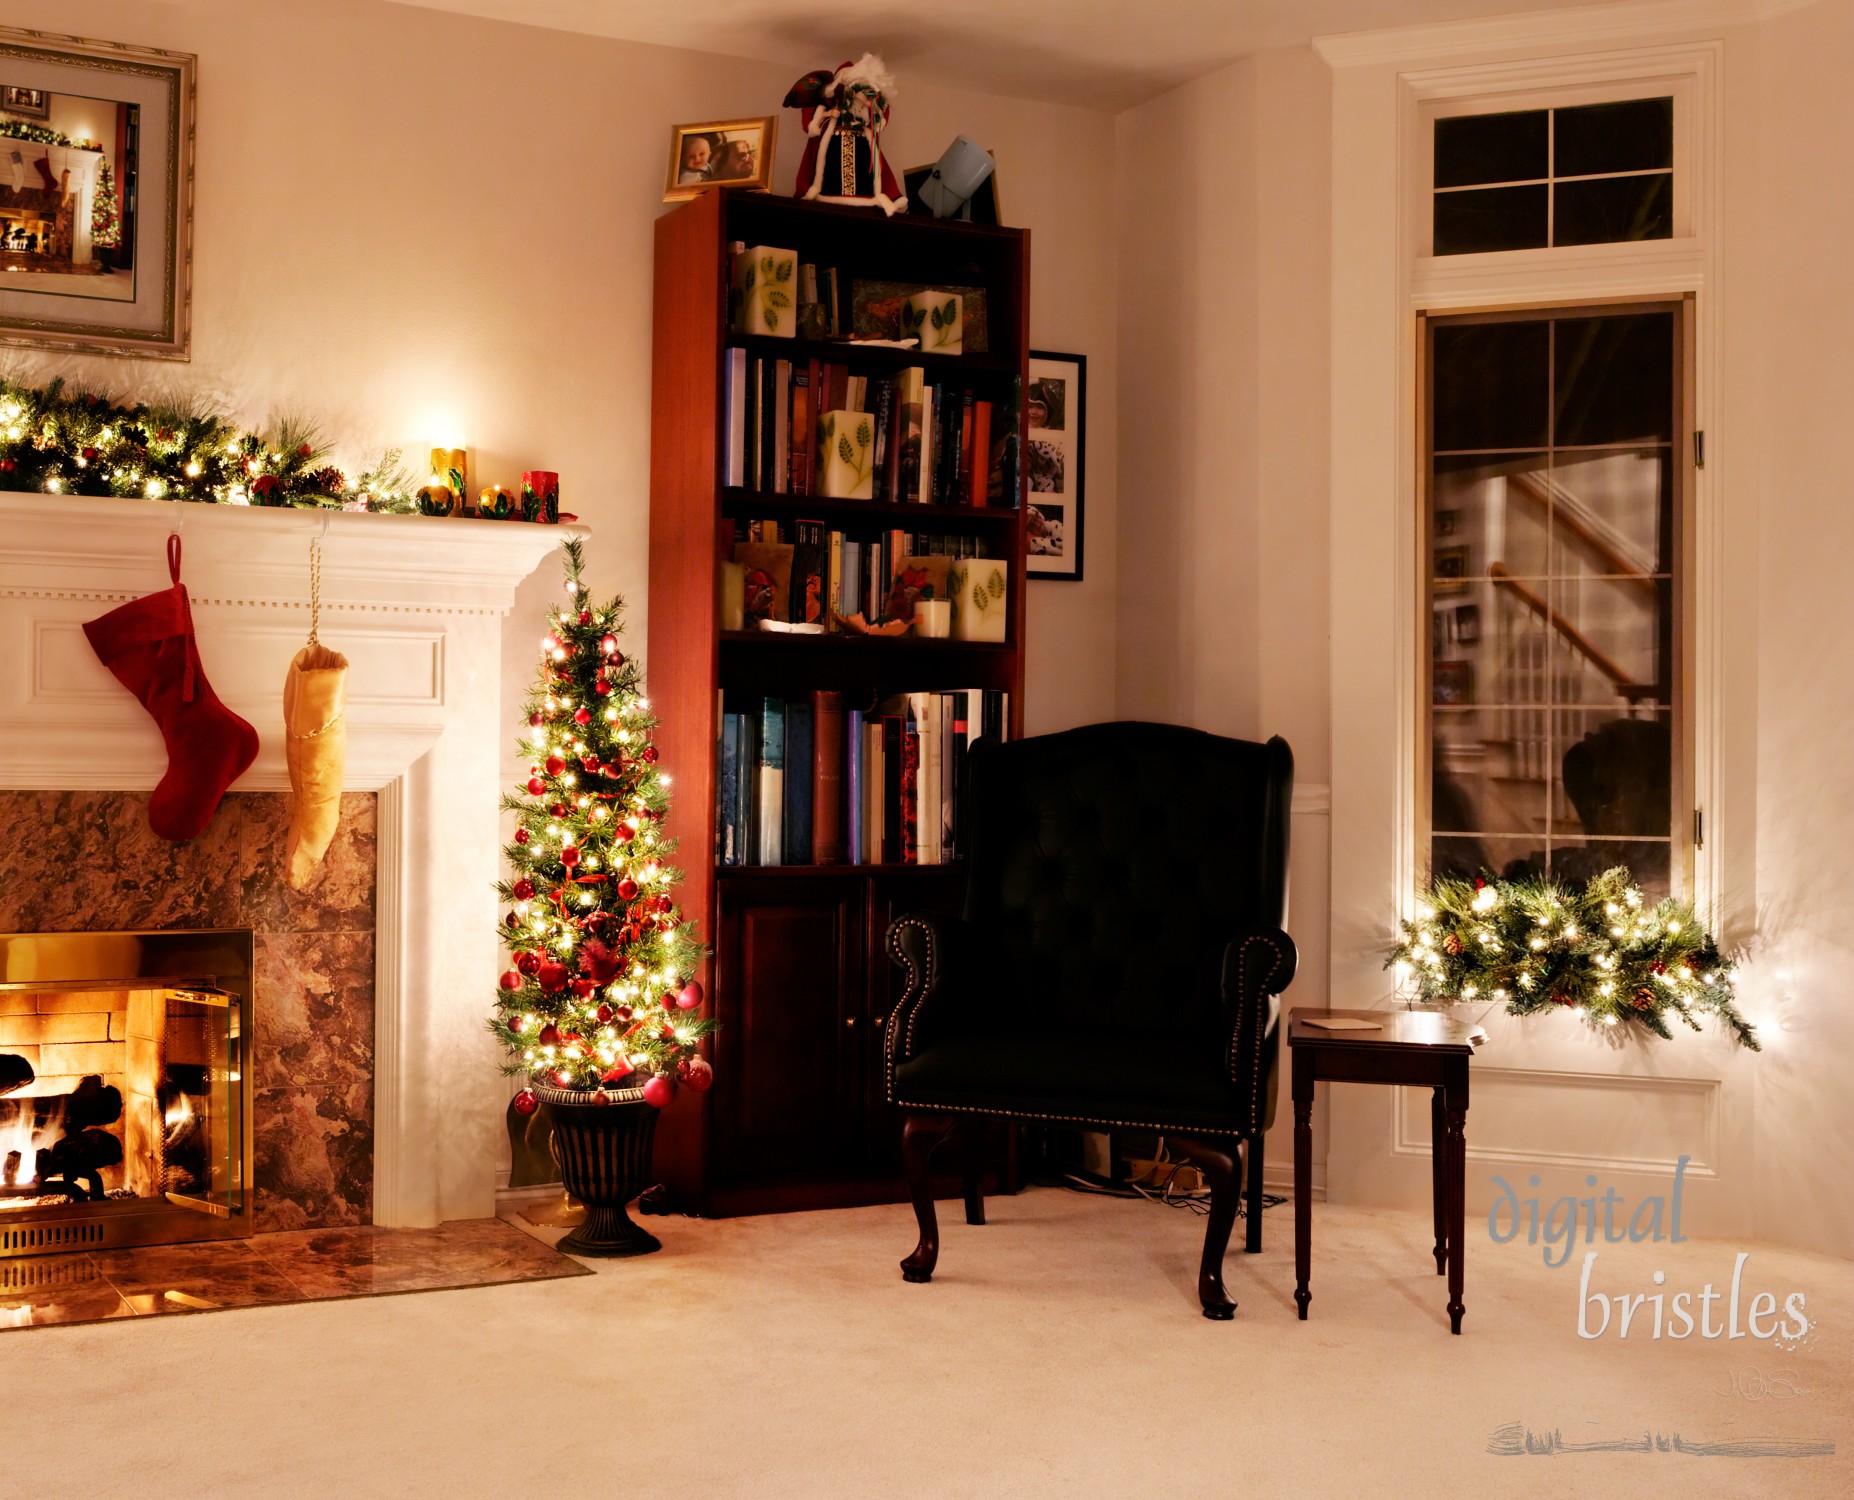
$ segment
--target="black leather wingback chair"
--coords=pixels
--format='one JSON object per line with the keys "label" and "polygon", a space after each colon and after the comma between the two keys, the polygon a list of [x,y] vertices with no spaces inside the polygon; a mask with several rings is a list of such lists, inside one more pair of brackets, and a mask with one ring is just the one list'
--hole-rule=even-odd
{"label": "black leather wingback chair", "polygon": [[967,1223],[984,1223],[978,1179],[980,1122],[985,1116],[1083,1127],[1157,1131],[1202,1168],[1212,1194],[1198,1288],[1206,1317],[1230,1318],[1236,1307],[1222,1285],[1222,1263],[1239,1203],[1238,1143],[1247,1144],[1248,1251],[1261,1250],[1262,1136],[1273,1115],[1279,996],[1296,972],[1296,949],[1284,930],[1293,755],[1279,737],[1259,745],[1174,726],[1121,721],[972,749],[966,809],[972,831],[963,919],[952,923],[902,916],[887,934],[890,956],[905,972],[905,989],[887,1025],[887,1097],[904,1113],[903,1154],[921,1239],[901,1267],[907,1281],[930,1281],[939,1246],[928,1158],[948,1137],[963,1136]]}

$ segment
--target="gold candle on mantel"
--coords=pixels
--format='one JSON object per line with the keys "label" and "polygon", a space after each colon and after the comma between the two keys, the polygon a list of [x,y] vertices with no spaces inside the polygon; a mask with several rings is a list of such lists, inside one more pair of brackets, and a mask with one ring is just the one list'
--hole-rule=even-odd
{"label": "gold candle on mantel", "polygon": [[453,514],[462,515],[471,514],[467,481],[467,451],[462,449],[432,448],[430,455],[430,468],[453,492],[456,502]]}

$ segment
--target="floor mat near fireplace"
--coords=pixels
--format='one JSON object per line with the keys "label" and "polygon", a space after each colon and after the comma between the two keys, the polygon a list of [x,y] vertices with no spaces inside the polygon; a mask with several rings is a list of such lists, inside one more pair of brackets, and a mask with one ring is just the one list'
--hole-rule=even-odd
{"label": "floor mat near fireplace", "polygon": [[588,1269],[500,1219],[454,1221],[429,1230],[393,1230],[364,1227],[268,1233],[246,1239],[0,1260],[0,1330],[15,1328],[503,1284],[592,1274]]}

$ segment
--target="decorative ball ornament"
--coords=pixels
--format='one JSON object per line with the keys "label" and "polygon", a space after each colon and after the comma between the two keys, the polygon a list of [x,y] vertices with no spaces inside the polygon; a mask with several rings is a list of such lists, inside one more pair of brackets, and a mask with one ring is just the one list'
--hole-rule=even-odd
{"label": "decorative ball ornament", "polygon": [[520,845],[525,845],[529,843],[531,837],[528,830],[524,827],[518,827],[515,831],[513,836],[516,843]]}
{"label": "decorative ball ornament", "polygon": [[591,722],[592,715],[586,707],[582,706],[575,711],[573,716],[575,723],[581,726],[585,726]]}
{"label": "decorative ball ornament", "polygon": [[550,805],[549,809],[550,815],[558,819],[566,818],[569,814],[568,805],[563,801],[559,801]]}
{"label": "decorative ball ornament", "polygon": [[564,772],[566,763],[559,755],[550,755],[545,762],[545,767],[548,775],[558,777]]}
{"label": "decorative ball ornament", "polygon": [[655,745],[646,745],[641,753],[641,757],[646,763],[655,764],[659,758],[659,753]]}
{"label": "decorative ball ornament", "polygon": [[600,767],[600,763],[595,755],[587,755],[582,762],[582,768],[588,774],[596,774]]}
{"label": "decorative ball ornament", "polygon": [[674,1096],[674,1086],[668,1079],[660,1075],[654,1075],[643,1085],[643,1094],[645,1102],[659,1109],[667,1108]]}
{"label": "decorative ball ornament", "polygon": [[685,1059],[677,1069],[680,1081],[697,1093],[707,1091],[713,1083],[714,1073],[712,1066],[706,1059],[698,1056]]}
{"label": "decorative ball ornament", "polygon": [[523,877],[515,882],[511,889],[513,897],[517,900],[522,901],[531,900],[535,894],[535,888],[533,883],[530,879]]}
{"label": "decorative ball ornament", "polygon": [[694,1010],[701,1005],[703,998],[703,990],[698,981],[690,980],[677,995],[676,1000],[678,1007],[684,1010]]}
{"label": "decorative ball ornament", "polygon": [[[541,795],[545,790],[545,783],[537,776],[529,779],[527,783],[527,789],[531,795]],[[519,841],[525,842],[525,838]]]}
{"label": "decorative ball ornament", "polygon": [[532,1115],[538,1107],[539,1102],[538,1097],[532,1089],[524,1088],[515,1095],[512,1104],[517,1113],[524,1115]]}
{"label": "decorative ball ornament", "polygon": [[557,993],[564,989],[567,981],[567,971],[564,965],[556,961],[548,960],[541,962],[537,976],[543,990],[548,993]]}
{"label": "decorative ball ornament", "polygon": [[522,987],[523,979],[522,975],[514,970],[505,971],[500,977],[499,984],[501,989],[510,992],[518,990]]}
{"label": "decorative ball ornament", "polygon": [[614,634],[606,633],[602,638],[600,644],[603,654],[607,656],[614,656],[619,652],[619,642]]}
{"label": "decorative ball ornament", "polygon": [[630,822],[621,822],[614,828],[614,838],[621,843],[630,841],[635,837],[637,830]]}
{"label": "decorative ball ornament", "polygon": [[591,611],[581,610],[577,617],[578,622],[582,627],[591,624],[592,618]]}
{"label": "decorative ball ornament", "polygon": [[602,1025],[610,1024],[616,1015],[614,1009],[609,1003],[601,1003],[595,1013],[597,1021]]}
{"label": "decorative ball ornament", "polygon": [[541,712],[537,711],[530,714],[528,721],[531,727],[541,727],[545,722],[545,717]]}
{"label": "decorative ball ornament", "polygon": [[561,851],[560,858],[563,865],[570,869],[575,868],[580,862],[580,849],[575,845],[566,845]]}
{"label": "decorative ball ornament", "polygon": [[556,1024],[550,1021],[543,1026],[537,1037],[538,1043],[545,1046],[556,1046],[561,1044],[561,1034]]}
{"label": "decorative ball ornament", "polygon": [[575,978],[571,983],[571,987],[575,995],[581,999],[590,999],[596,988],[596,983],[591,978]]}
{"label": "decorative ball ornament", "polygon": [[638,888],[636,882],[628,876],[618,882],[616,889],[617,894],[620,899],[626,902],[634,900],[638,893]]}
{"label": "decorative ball ornament", "polygon": [[516,956],[516,967],[521,974],[532,977],[539,973],[542,961],[537,953],[530,951],[523,951]]}

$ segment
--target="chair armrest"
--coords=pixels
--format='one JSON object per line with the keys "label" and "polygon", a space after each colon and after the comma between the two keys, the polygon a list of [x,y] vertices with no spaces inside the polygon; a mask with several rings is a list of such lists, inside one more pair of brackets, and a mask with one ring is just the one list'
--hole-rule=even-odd
{"label": "chair armrest", "polygon": [[1225,951],[1222,979],[1223,1008],[1230,1025],[1228,1053],[1231,1080],[1247,1098],[1250,1130],[1258,1133],[1266,1128],[1273,1115],[1273,1067],[1279,1048],[1280,994],[1290,985],[1296,971],[1298,958],[1293,940],[1281,929],[1273,928],[1241,934],[1230,942]]}
{"label": "chair armrest", "polygon": [[931,1013],[947,979],[958,967],[958,958],[970,949],[968,929],[963,921],[910,914],[896,919],[889,927],[886,947],[892,962],[904,971],[903,988],[887,1019],[884,1048],[891,1065],[911,1058],[925,1041],[931,1024]]}

